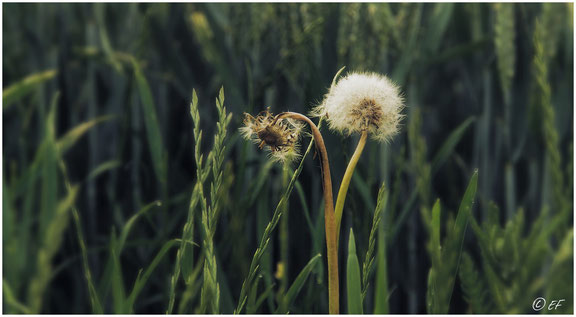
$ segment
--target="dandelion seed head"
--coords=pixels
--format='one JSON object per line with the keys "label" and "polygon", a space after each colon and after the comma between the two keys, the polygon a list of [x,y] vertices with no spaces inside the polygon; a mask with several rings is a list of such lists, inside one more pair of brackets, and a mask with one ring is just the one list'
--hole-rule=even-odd
{"label": "dandelion seed head", "polygon": [[337,82],[326,95],[322,103],[311,111],[313,116],[326,116],[330,128],[347,135],[367,130],[374,140],[387,141],[398,133],[400,120],[404,117],[401,113],[404,103],[398,87],[387,77],[374,73],[359,73],[355,72],[349,74]]}
{"label": "dandelion seed head", "polygon": [[281,162],[291,162],[300,157],[299,150],[299,138],[302,132],[303,125],[291,119],[285,119],[275,120],[275,117],[270,112],[268,107],[266,110],[261,112],[255,117],[247,113],[244,114],[244,126],[239,129],[244,138],[250,140],[259,145],[261,149],[265,147],[270,151],[270,160]]}

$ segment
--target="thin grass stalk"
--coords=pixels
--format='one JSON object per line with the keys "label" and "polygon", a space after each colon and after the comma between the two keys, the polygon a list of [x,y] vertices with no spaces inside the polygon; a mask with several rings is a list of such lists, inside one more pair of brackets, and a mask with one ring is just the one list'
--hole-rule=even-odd
{"label": "thin grass stalk", "polygon": [[[289,237],[288,218],[289,204],[288,202],[284,205],[284,209],[283,213],[287,215],[281,220],[280,227],[280,248],[281,260],[277,268],[277,276],[280,280],[279,296],[283,296],[283,294],[287,291],[288,285],[288,278],[287,274],[288,270],[289,248]],[[285,163],[283,167],[282,178],[282,184],[285,189],[288,184],[289,170],[289,166]]]}
{"label": "thin grass stalk", "polygon": [[360,139],[358,143],[355,151],[348,165],[341,183],[338,194],[336,202],[335,211],[336,233],[336,239],[338,245],[339,239],[340,229],[343,210],[347,194],[349,187],[354,171],[364,149],[368,134],[366,130],[362,132]]}
{"label": "thin grass stalk", "polygon": [[[82,230],[81,224],[78,210],[74,204],[71,209],[76,229],[78,240],[78,242],[81,252],[83,269],[85,278],[87,283],[88,291],[92,308],[93,313],[98,314],[103,314],[103,308],[97,292],[94,285],[90,268],[88,262],[88,258],[86,245]],[[73,188],[68,177],[66,166],[63,160],[60,160],[59,164],[63,176],[65,187],[70,194],[73,190]]]}
{"label": "thin grass stalk", "polygon": [[337,242],[336,227],[333,201],[332,186],[329,163],[326,148],[321,134],[317,126],[307,117],[301,114],[292,112],[285,112],[277,115],[273,125],[278,120],[284,118],[290,118],[303,121],[309,124],[316,144],[316,148],[320,156],[321,164],[321,170],[323,182],[323,192],[325,203],[325,228],[327,249],[328,267],[329,311],[330,314],[339,314],[339,290],[338,267],[338,257]]}
{"label": "thin grass stalk", "polygon": [[[200,116],[198,108],[198,98],[195,90],[193,90],[192,99],[190,106],[190,113],[194,126],[193,132],[195,145],[194,149],[196,169],[196,183],[192,192],[189,205],[187,222],[184,226],[182,240],[187,241],[192,240],[194,235],[195,213],[196,207],[200,201],[204,198],[203,185],[210,171],[212,152],[209,153],[208,159],[205,165],[203,154],[201,153],[202,131],[200,128]],[[182,243],[177,253],[177,257],[174,272],[172,276],[171,282],[169,302],[166,314],[171,314],[173,310],[175,299],[175,290],[180,272],[187,285],[190,283],[190,275],[192,270],[188,270],[187,267],[193,267],[194,257],[192,246],[187,243]],[[181,266],[184,260],[184,267]]]}
{"label": "thin grass stalk", "polygon": [[[248,274],[242,285],[238,304],[233,314],[240,314],[246,305],[248,294],[248,290],[250,289],[260,267],[261,260],[269,244],[271,235],[278,223],[283,213],[283,205],[287,202],[296,182],[296,181],[302,170],[304,165],[304,160],[308,155],[310,153],[315,141],[313,138],[308,146],[306,151],[303,155],[298,167],[293,174],[289,184],[276,207],[271,220],[266,227],[261,239],[258,247],[255,252],[251,262]],[[321,119],[317,127],[321,127],[323,119]]]}

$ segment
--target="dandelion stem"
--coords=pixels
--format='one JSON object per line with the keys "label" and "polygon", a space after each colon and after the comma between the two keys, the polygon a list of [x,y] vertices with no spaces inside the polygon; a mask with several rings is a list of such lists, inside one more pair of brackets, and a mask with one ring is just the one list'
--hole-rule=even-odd
{"label": "dandelion stem", "polygon": [[323,180],[323,191],[325,203],[325,226],[328,266],[328,280],[329,302],[329,314],[339,314],[339,290],[338,267],[338,260],[336,236],[336,225],[334,215],[334,211],[332,185],[328,157],[324,142],[321,134],[317,126],[307,117],[299,113],[289,112],[285,112],[277,115],[273,124],[278,120],[282,118],[290,118],[303,121],[309,124],[321,162],[321,169]]}
{"label": "dandelion stem", "polygon": [[367,130],[363,130],[360,140],[352,157],[348,165],[341,183],[338,194],[336,202],[335,212],[336,232],[336,240],[338,245],[339,240],[340,228],[343,211],[344,206],[348,190],[353,173],[365,146],[368,134]]}

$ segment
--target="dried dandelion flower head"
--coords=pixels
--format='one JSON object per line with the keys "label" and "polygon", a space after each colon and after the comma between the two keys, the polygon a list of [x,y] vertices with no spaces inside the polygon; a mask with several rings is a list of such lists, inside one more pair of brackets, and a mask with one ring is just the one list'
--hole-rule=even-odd
{"label": "dried dandelion flower head", "polygon": [[312,116],[326,116],[330,128],[345,134],[367,131],[375,140],[387,141],[398,132],[400,122],[404,115],[400,113],[404,106],[403,100],[398,87],[386,77],[375,73],[350,73],[335,84],[324,98],[323,102],[312,111]]}
{"label": "dried dandelion flower head", "polygon": [[265,145],[270,151],[272,160],[282,162],[292,162],[300,156],[299,151],[299,145],[298,141],[303,128],[303,125],[296,121],[291,119],[284,119],[276,120],[272,113],[270,113],[269,106],[266,110],[261,112],[255,117],[245,112],[244,125],[240,130],[242,134],[246,139],[251,140],[258,145],[262,149]]}

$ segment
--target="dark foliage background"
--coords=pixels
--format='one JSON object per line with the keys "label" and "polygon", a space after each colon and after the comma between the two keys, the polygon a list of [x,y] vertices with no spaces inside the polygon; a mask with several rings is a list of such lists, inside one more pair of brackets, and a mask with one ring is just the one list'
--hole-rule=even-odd
{"label": "dark foliage background", "polygon": [[[455,249],[453,255],[464,254],[452,296],[448,295],[449,312],[530,313],[534,293],[567,300],[562,312],[572,312],[573,134],[573,4],[423,4],[413,3],[155,4],[18,4],[3,4],[3,268],[4,312],[95,313],[93,298],[99,298],[105,312],[165,313],[177,249],[169,249],[150,276],[132,308],[125,310],[121,303],[130,292],[141,268],[147,268],[166,241],[181,237],[196,176],[193,130],[189,107],[193,88],[198,93],[205,156],[211,148],[218,118],[214,100],[224,86],[226,109],[233,114],[228,133],[224,171],[226,187],[215,238],[221,313],[233,312],[255,250],[283,190],[281,165],[267,165],[266,155],[238,135],[244,112],[255,114],[269,106],[274,113],[288,110],[306,113],[322,99],[339,68],[385,73],[402,87],[407,106],[402,131],[389,145],[369,141],[353,180],[344,212],[342,237],[354,228],[359,259],[364,260],[379,186],[384,182],[391,193],[383,222],[387,245],[388,299],[383,299],[370,287],[364,309],[371,314],[376,301],[388,300],[390,313],[435,313],[428,302],[430,261],[428,213],[437,197],[442,201],[442,235],[450,236],[450,226],[474,170],[478,168],[478,189],[472,215],[480,227],[468,227],[462,251]],[[274,283],[257,312],[274,312],[279,298],[314,254],[324,254],[322,200],[318,161],[307,158],[299,182],[302,190],[291,195],[289,212],[283,216],[264,260],[259,294]],[[293,313],[328,312],[324,257],[290,308]],[[331,161],[335,191],[357,141],[323,129]],[[54,143],[80,124],[90,122],[89,130],[77,131],[62,155],[67,177],[49,150],[51,122],[55,122]],[[162,206],[152,206],[133,225],[113,271],[106,271],[114,245],[131,216],[158,199]],[[180,283],[176,287],[176,308],[186,290],[193,294],[188,305],[174,312],[198,312],[200,292]],[[78,232],[68,210],[57,212],[67,196],[73,200],[88,255],[83,261]],[[342,282],[345,275],[347,237],[340,248]],[[95,296],[87,286],[86,263],[95,286]],[[342,311],[346,312],[345,283],[341,283]],[[151,96],[138,81],[138,74],[147,81]],[[278,262],[282,262],[286,272],[275,278]],[[79,191],[71,196],[66,179]],[[194,250],[196,261],[201,255],[201,247]]]}

